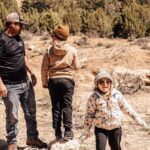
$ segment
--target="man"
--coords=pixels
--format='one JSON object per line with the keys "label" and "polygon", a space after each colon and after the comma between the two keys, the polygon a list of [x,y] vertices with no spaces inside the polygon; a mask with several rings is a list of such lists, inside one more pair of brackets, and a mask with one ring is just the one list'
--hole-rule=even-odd
{"label": "man", "polygon": [[[38,139],[38,135],[36,117],[36,106],[33,86],[36,85],[36,78],[29,64],[25,55],[25,50],[23,41],[20,35],[22,28],[22,27],[25,23],[22,17],[22,16],[15,12],[14,12],[10,14],[9,14],[6,19],[6,30],[0,34],[0,96],[2,96],[6,109],[6,124],[7,136],[8,150],[17,150],[17,136],[18,132],[17,128],[18,120],[18,110],[19,104],[20,102],[24,113],[27,129],[27,142],[26,144],[31,146],[35,146],[39,148],[43,148],[47,147],[47,144]],[[31,77],[32,83],[30,81],[27,75],[27,71],[30,73]]]}

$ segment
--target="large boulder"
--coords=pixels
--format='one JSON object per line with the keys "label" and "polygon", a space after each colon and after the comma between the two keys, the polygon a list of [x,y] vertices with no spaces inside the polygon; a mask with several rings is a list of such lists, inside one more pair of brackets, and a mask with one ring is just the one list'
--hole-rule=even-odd
{"label": "large boulder", "polygon": [[112,70],[111,75],[113,76],[114,82],[114,87],[121,91],[124,94],[131,94],[137,92],[139,90],[150,90],[150,70],[146,69],[132,70],[130,70],[126,68],[121,67],[117,67]]}

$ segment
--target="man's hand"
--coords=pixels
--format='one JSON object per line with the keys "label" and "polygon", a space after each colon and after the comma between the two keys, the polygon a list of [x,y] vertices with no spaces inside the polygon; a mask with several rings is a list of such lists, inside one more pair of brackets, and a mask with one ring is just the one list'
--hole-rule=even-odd
{"label": "man's hand", "polygon": [[0,96],[5,97],[7,96],[7,89],[3,83],[1,81],[0,84]]}
{"label": "man's hand", "polygon": [[36,74],[31,74],[31,80],[34,87],[37,83],[37,79],[35,75]]}

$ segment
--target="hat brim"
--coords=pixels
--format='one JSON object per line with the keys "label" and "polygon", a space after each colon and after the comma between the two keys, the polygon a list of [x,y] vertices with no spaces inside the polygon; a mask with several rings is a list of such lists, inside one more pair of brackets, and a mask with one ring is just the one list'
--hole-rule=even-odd
{"label": "hat brim", "polygon": [[21,22],[17,22],[23,24],[24,25],[28,25],[28,23],[24,21],[19,21]]}

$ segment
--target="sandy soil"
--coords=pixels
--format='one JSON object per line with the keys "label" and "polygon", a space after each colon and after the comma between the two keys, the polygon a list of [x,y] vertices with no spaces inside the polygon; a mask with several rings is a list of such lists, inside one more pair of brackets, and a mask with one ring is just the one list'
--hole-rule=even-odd
{"label": "sandy soil", "polygon": [[[78,71],[74,73],[74,76],[76,83],[73,105],[73,118],[74,126],[75,138],[78,138],[81,134],[83,130],[83,120],[85,112],[85,108],[87,100],[92,91],[93,87],[93,83],[94,73],[98,70],[102,68],[106,68],[110,70],[117,66],[125,67],[133,70],[140,69],[150,69],[150,39],[133,40],[131,41],[120,39],[89,38],[87,40],[83,45],[74,44],[81,40],[81,36],[73,36],[75,37],[70,37],[69,42],[77,48],[79,55],[80,59],[86,59],[87,61],[86,65],[83,69]],[[26,46],[28,48],[27,53],[29,57],[30,62],[33,67],[38,79],[38,83],[35,88],[36,95],[37,109],[37,118],[39,134],[39,137],[43,140],[48,143],[54,139],[54,132],[52,128],[51,109],[50,99],[47,91],[41,87],[40,74],[41,61],[45,50],[50,40],[43,40],[42,37],[24,34]],[[122,140],[122,150],[150,150],[150,136],[140,127],[135,124],[129,117],[125,115],[122,127],[123,131]],[[150,93],[141,91],[131,95],[125,95],[129,102],[132,106],[149,125],[150,123]],[[19,122],[18,129],[19,127],[18,143],[19,147],[24,147],[26,142],[26,129],[23,114],[20,107],[19,114]],[[0,146],[6,142],[5,119],[5,108],[2,101],[0,101]],[[95,150],[95,139],[93,129],[91,131],[91,137],[82,143],[81,150]],[[108,146],[106,150],[109,150]]]}

